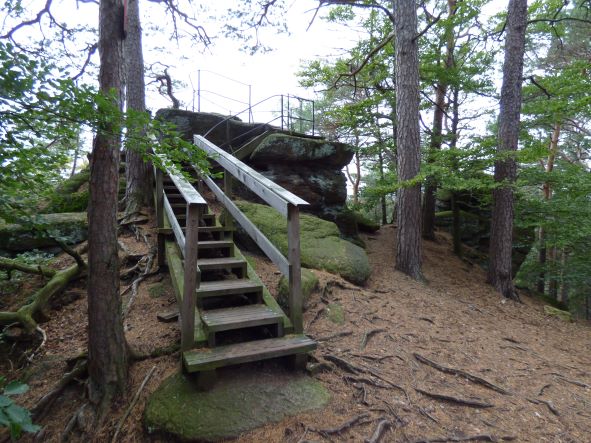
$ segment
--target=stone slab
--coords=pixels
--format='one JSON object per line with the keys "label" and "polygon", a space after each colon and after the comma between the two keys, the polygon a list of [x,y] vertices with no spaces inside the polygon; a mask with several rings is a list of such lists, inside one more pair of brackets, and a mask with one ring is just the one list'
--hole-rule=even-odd
{"label": "stone slab", "polygon": [[328,402],[330,397],[328,392],[321,383],[301,373],[289,371],[272,362],[222,369],[218,370],[218,381],[212,390],[204,392],[198,390],[195,376],[190,374],[175,374],[163,381],[161,386],[149,397],[144,416],[144,423],[148,432],[175,438],[181,441],[198,441],[213,442],[236,437],[242,433],[273,422],[277,422],[289,416],[321,408]]}

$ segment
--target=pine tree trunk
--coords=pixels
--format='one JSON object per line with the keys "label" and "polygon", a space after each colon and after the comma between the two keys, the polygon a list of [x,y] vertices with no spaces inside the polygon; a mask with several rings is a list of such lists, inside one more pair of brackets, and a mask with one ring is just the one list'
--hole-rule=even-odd
{"label": "pine tree trunk", "polygon": [[[125,74],[127,90],[127,109],[138,112],[145,112],[145,91],[144,68],[142,45],[142,33],[139,12],[139,0],[128,0],[128,14],[127,31],[125,41]],[[126,188],[125,201],[126,205],[125,214],[130,215],[136,213],[144,206],[153,204],[152,187],[152,176],[149,162],[144,162],[142,153],[134,148],[133,139],[126,149]],[[134,128],[142,135],[142,128]]]}
{"label": "pine tree trunk", "polygon": [[517,150],[519,134],[519,127],[522,96],[522,85],[523,65],[527,19],[527,0],[509,0],[506,30],[505,57],[503,68],[503,81],[501,93],[499,121],[498,144],[497,153],[504,157],[498,159],[495,163],[494,179],[499,185],[493,192],[493,207],[492,211],[488,281],[494,288],[508,298],[518,299],[512,280],[512,248],[513,234],[514,200],[512,186],[516,177],[516,162],[512,156],[504,156],[509,152]]}
{"label": "pine tree trunk", "polygon": [[[88,343],[89,359],[88,366],[90,382],[90,399],[98,408],[99,416],[103,415],[106,407],[114,397],[124,392],[127,384],[127,349],[123,329],[119,288],[119,269],[117,245],[117,206],[120,135],[120,127],[116,119],[104,119],[104,126],[98,128],[90,163],[90,195],[88,215],[89,220],[88,237],[89,248],[88,257],[88,321]],[[99,83],[101,92],[107,94],[113,91],[120,94],[122,73],[122,6],[117,0],[101,0],[99,10],[99,43],[100,63]],[[120,96],[113,98],[115,108],[120,106]]]}
{"label": "pine tree trunk", "polygon": [[[538,279],[537,288],[538,292],[543,293],[545,292],[545,278],[547,262],[547,256],[546,237],[544,227],[540,226],[538,230],[539,253],[538,255],[539,265],[541,270]],[[561,130],[561,124],[555,122],[549,145],[549,151],[545,172],[548,174],[552,173],[558,148],[558,143]],[[552,197],[552,190],[550,181],[546,180],[543,185],[543,190],[544,200],[549,201]]]}
{"label": "pine tree trunk", "polygon": [[[430,148],[431,152],[440,150],[442,145],[444,112],[448,83],[446,79],[440,79],[436,87],[432,130],[430,144]],[[437,183],[434,177],[427,177],[424,199],[422,233],[424,239],[429,240],[435,240],[435,220]],[[448,34],[446,37],[446,51],[445,66],[446,70],[451,70],[455,64],[454,61],[455,37],[452,29],[447,30]],[[456,12],[456,0],[448,0],[448,20],[452,19]]]}
{"label": "pine tree trunk", "polygon": [[[458,257],[462,257],[463,253],[461,235],[461,219],[460,210],[458,202],[458,192],[453,190],[451,199],[452,213],[452,228],[453,250]],[[454,151],[457,147],[459,120],[459,87],[455,86],[453,89],[452,100],[452,116],[450,149],[454,154],[452,158],[452,164],[454,169],[458,170],[458,160]]]}
{"label": "pine tree trunk", "polygon": [[[386,195],[382,194],[380,199],[381,205],[382,218],[381,222],[383,226],[387,224],[387,214]],[[383,154],[381,148],[378,153],[379,165],[380,180],[384,183],[384,167]],[[382,145],[380,142],[380,146]]]}
{"label": "pine tree trunk", "polygon": [[[416,2],[412,0],[395,0],[394,5],[396,18],[395,29],[396,103],[396,137],[399,183],[415,178],[419,174],[420,166],[419,91],[418,49],[417,34],[417,19]],[[396,269],[416,279],[422,279],[421,266],[422,256],[421,233],[421,188],[419,183],[412,186],[403,186],[398,190],[397,213],[397,236]]]}

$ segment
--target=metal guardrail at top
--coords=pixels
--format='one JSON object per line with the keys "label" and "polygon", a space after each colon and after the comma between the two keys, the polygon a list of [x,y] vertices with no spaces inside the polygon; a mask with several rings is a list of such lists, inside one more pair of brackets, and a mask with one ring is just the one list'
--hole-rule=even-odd
{"label": "metal guardrail at top", "polygon": [[[216,127],[228,120],[247,114],[248,123],[254,123],[254,110],[258,113],[270,113],[274,116],[259,125],[264,125],[279,121],[278,127],[284,130],[315,135],[316,130],[315,119],[315,104],[313,100],[308,99],[289,94],[276,94],[252,104],[252,85],[213,71],[204,69],[197,69],[197,90],[193,92],[197,94],[197,111],[202,113],[202,101],[208,102],[218,108],[222,108],[229,116],[223,121],[218,123],[205,134],[209,134]],[[225,80],[248,88],[248,98],[241,100],[213,90],[202,88],[202,73],[208,73]],[[228,108],[213,101],[220,99],[245,108],[235,114]],[[275,107],[269,110],[261,111],[260,105],[267,103],[274,98],[278,99]],[[206,98],[208,94],[215,97],[211,100]],[[193,102],[193,112],[196,106]]]}

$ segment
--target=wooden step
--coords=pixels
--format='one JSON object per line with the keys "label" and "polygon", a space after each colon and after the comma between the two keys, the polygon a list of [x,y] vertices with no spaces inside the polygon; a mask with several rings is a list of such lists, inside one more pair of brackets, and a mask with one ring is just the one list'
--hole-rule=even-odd
{"label": "wooden step", "polygon": [[304,335],[289,335],[284,337],[253,341],[223,346],[211,349],[206,348],[187,351],[183,353],[184,366],[188,372],[209,371],[218,368],[231,365],[256,361],[285,356],[309,352],[317,348],[317,343]]}
{"label": "wooden step", "polygon": [[208,258],[198,259],[198,265],[201,271],[219,270],[226,269],[234,269],[239,268],[245,270],[247,265],[246,261],[233,257],[223,257],[221,258]]}
{"label": "wooden step", "polygon": [[[267,325],[279,325],[282,321],[282,316],[263,304],[250,305],[203,311],[201,317],[209,332],[215,332]],[[277,335],[282,335],[281,330],[279,330]]]}
{"label": "wooden step", "polygon": [[197,292],[198,297],[210,297],[230,295],[262,292],[263,286],[260,284],[247,279],[238,279],[234,280],[229,280],[202,282],[196,292]]}
{"label": "wooden step", "polygon": [[231,248],[234,244],[232,240],[213,240],[209,241],[200,241],[198,244],[198,248],[199,250],[206,249],[227,248]]}

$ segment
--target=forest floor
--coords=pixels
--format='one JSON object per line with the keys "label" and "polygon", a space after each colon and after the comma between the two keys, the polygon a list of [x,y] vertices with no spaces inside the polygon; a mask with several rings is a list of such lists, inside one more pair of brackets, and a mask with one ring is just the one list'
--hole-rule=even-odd
{"label": "forest floor", "polygon": [[[321,286],[311,297],[304,317],[305,331],[320,342],[312,360],[320,363],[314,375],[330,391],[332,398],[325,409],[289,418],[241,435],[240,442],[370,441],[377,428],[385,429],[381,442],[507,441],[530,442],[591,442],[591,326],[585,322],[567,323],[544,314],[543,303],[522,293],[523,304],[504,299],[485,284],[485,273],[481,268],[452,256],[449,236],[438,233],[437,242],[424,242],[424,274],[428,283],[418,283],[394,270],[395,228],[389,224],[376,233],[364,236],[373,273],[365,287],[357,287],[329,273],[317,272]],[[68,359],[76,357],[86,349],[86,300],[83,279],[67,290],[63,303],[42,326],[48,341],[27,361],[12,353],[0,363],[0,373],[27,381],[32,389],[18,399],[30,408],[65,374]],[[178,324],[158,322],[156,314],[176,309],[173,291],[166,273],[142,281],[125,323],[127,338],[132,348],[145,351],[172,345],[180,339]],[[146,399],[164,379],[180,368],[178,354],[136,362],[131,366],[128,396],[113,410],[105,426],[94,433],[94,441],[109,441],[136,391],[150,370],[156,367],[119,435],[119,442],[169,441],[150,436],[143,430],[142,417]],[[35,441],[59,441],[71,417],[85,401],[83,384],[67,388],[39,424],[45,428]],[[279,277],[275,268],[262,257],[253,257],[259,274],[273,294]],[[132,253],[145,254],[148,247],[129,233],[120,239]],[[334,324],[326,313],[337,304],[343,307],[343,324]],[[89,440],[74,431],[70,436],[70,441]],[[71,260],[64,257],[59,265],[63,266]],[[122,282],[122,291],[131,282]],[[150,227],[143,228],[153,238]]]}

